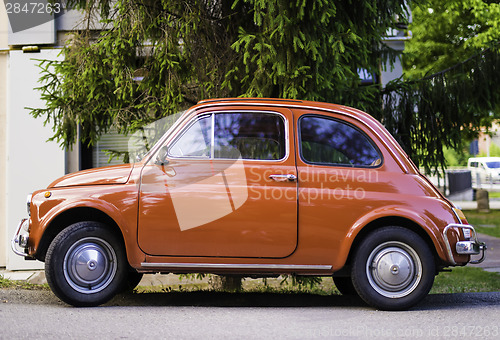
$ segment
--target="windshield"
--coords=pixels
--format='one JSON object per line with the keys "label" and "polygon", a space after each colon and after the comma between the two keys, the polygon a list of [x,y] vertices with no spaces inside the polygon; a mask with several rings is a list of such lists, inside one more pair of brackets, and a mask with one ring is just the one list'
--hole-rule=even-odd
{"label": "windshield", "polygon": [[487,167],[492,169],[493,168],[500,168],[500,161],[495,161],[493,162],[486,162]]}
{"label": "windshield", "polygon": [[139,161],[143,159],[160,139],[164,135],[171,132],[174,128],[175,124],[183,114],[186,111],[182,111],[173,115],[165,117],[142,127],[133,134],[130,138],[128,144],[129,159],[132,161]]}

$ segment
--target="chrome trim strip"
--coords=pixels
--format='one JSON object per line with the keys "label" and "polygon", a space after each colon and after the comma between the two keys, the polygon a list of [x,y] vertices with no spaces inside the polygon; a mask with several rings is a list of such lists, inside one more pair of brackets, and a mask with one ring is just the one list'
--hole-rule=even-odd
{"label": "chrome trim strip", "polygon": [[454,259],[449,240],[447,236],[448,230],[452,228],[466,229],[470,229],[472,232],[472,237],[473,241],[472,242],[478,246],[479,250],[477,254],[481,253],[482,257],[478,260],[468,262],[471,264],[478,264],[484,261],[485,257],[485,252],[487,248],[485,243],[478,240],[476,231],[474,227],[470,225],[458,224],[454,223],[446,226],[443,231],[443,235],[448,254],[449,259],[452,264],[455,265],[457,264]]}
{"label": "chrome trim strip", "polygon": [[259,264],[226,264],[204,263],[151,263],[143,262],[140,266],[147,268],[178,268],[201,269],[243,269],[247,270],[254,269],[261,269],[284,270],[318,270],[325,271],[333,269],[331,265],[303,265]]}
{"label": "chrome trim strip", "polygon": [[[210,106],[227,106],[228,104],[233,105],[250,106],[248,105],[257,106],[278,107],[282,107],[290,109],[300,109],[320,111],[324,111],[341,115],[347,116],[361,123],[370,130],[373,134],[377,136],[381,143],[385,145],[386,149],[392,155],[396,162],[402,169],[404,173],[409,173],[409,168],[404,163],[400,161],[390,146],[379,133],[367,125],[363,120],[358,117],[359,113],[366,115],[365,119],[370,119],[378,125],[383,127],[382,133],[391,144],[395,145],[395,140],[381,123],[366,112],[338,104],[334,104],[345,110],[345,111],[329,108],[312,106],[301,101],[300,104],[282,102],[270,103],[260,103],[245,101],[238,102],[237,100],[233,102],[211,102],[204,105]],[[401,149],[402,149],[400,145],[396,144]],[[323,104],[329,104],[328,102]]]}
{"label": "chrome trim strip", "polygon": [[[211,115],[211,136],[210,155],[210,159],[214,159],[215,153],[215,115],[213,112]],[[175,141],[172,142],[175,143]]]}
{"label": "chrome trim strip", "polygon": [[[219,114],[258,113],[270,114],[279,116],[283,120],[285,131],[284,137],[285,143],[285,154],[283,158],[272,160],[251,159],[241,158],[241,160],[253,162],[282,162],[287,161],[291,153],[290,151],[291,145],[289,138],[290,134],[289,129],[289,121],[283,113],[277,111],[261,110],[240,110],[215,110],[208,113],[204,113],[196,116],[183,127],[182,131],[173,131],[174,139],[170,141],[169,145],[176,143],[189,128],[197,121],[204,117],[211,116],[211,145],[210,147],[211,153],[210,157],[188,156],[175,156],[168,154],[171,159],[177,159],[181,160],[185,159],[194,160],[200,160],[223,161],[227,160],[234,161],[237,159],[227,158],[214,158],[215,128],[215,115]],[[166,139],[163,144],[166,143]]]}

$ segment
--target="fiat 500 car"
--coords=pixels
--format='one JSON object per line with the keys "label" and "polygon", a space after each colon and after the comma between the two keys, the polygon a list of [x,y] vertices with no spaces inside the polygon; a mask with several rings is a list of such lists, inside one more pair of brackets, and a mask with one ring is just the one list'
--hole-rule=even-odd
{"label": "fiat 500 car", "polygon": [[94,306],[104,303],[126,287],[135,287],[144,273],[205,273],[259,277],[278,275],[331,276],[341,292],[358,295],[372,307],[387,310],[408,309],[428,295],[436,275],[445,268],[479,262],[484,258],[485,244],[478,241],[475,230],[467,221],[463,213],[445,198],[420,172],[385,128],[368,114],[345,106],[305,101],[264,99],[222,99],[204,101],[186,111],[146,154],[135,163],[87,170],[66,175],[28,197],[28,217],[22,220],[12,241],[14,251],[25,258],[43,261],[48,282],[53,291],[61,300],[76,306]]}

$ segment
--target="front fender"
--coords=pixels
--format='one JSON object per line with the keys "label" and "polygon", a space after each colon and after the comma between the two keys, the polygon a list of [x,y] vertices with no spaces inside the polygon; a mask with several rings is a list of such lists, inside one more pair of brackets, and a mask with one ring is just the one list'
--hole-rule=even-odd
{"label": "front fender", "polygon": [[127,222],[123,217],[119,209],[111,203],[99,200],[83,199],[82,200],[73,202],[66,202],[63,206],[61,205],[53,208],[40,222],[40,227],[43,232],[56,218],[62,214],[70,211],[74,209],[81,208],[93,209],[97,210],[110,217],[116,224],[122,233],[122,234],[129,233],[130,227]]}
{"label": "front fender", "polygon": [[[137,190],[135,185],[123,185],[107,186],[98,186],[80,187],[76,190],[72,188],[54,188],[49,191],[45,190],[34,192],[31,205],[29,254],[34,254],[38,253],[41,240],[45,237],[55,237],[55,233],[59,232],[63,226],[58,226],[58,222],[68,220],[74,222],[87,219],[87,216],[71,216],[72,211],[76,212],[84,208],[88,211],[95,210],[113,221],[123,236],[127,253],[130,260],[138,256],[136,239],[137,231]],[[88,216],[88,220],[92,220],[93,216]]]}

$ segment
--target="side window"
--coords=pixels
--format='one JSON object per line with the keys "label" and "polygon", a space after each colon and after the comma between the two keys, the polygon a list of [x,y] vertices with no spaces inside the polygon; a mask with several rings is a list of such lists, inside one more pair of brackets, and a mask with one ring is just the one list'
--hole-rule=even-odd
{"label": "side window", "polygon": [[286,153],[285,138],[285,130],[284,121],[281,116],[269,113],[262,113],[250,112],[248,113],[219,113],[215,114],[214,144],[214,158],[224,158],[235,159],[240,158],[247,159],[270,160],[279,160],[284,158]]}
{"label": "side window", "polygon": [[205,116],[195,121],[169,149],[169,155],[176,157],[194,157],[209,158],[211,150],[211,116]]}
{"label": "side window", "polygon": [[311,115],[302,117],[299,122],[300,144],[300,150],[302,159],[306,162],[319,164],[348,166],[357,167],[374,167],[381,164],[382,158],[378,150],[366,135],[351,125],[335,119]]}

